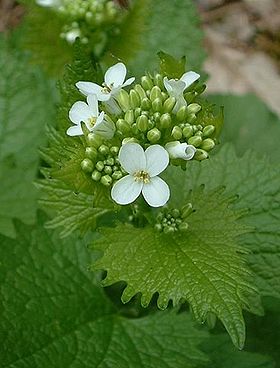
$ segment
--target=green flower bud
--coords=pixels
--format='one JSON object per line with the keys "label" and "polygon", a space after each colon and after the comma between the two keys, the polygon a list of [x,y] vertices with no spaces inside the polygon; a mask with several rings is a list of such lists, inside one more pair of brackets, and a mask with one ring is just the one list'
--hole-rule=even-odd
{"label": "green flower bud", "polygon": [[180,215],[180,211],[176,208],[174,209],[172,209],[171,214],[174,218],[178,218]]}
{"label": "green flower bud", "polygon": [[181,215],[183,219],[189,216],[193,211],[193,207],[191,203],[187,203],[186,205],[182,207],[181,212],[182,215]]}
{"label": "green flower bud", "polygon": [[124,118],[124,119],[127,123],[131,125],[132,124],[134,123],[134,112],[133,110],[130,110],[126,111]]}
{"label": "green flower bud", "polygon": [[93,147],[98,148],[102,143],[102,138],[99,136],[93,133],[89,133],[87,136],[87,140],[89,145]]}
{"label": "green flower bud", "polygon": [[204,137],[208,137],[212,135],[213,134],[215,130],[215,126],[213,125],[209,125],[205,127],[204,127],[203,131],[203,135]]}
{"label": "green flower bud", "polygon": [[92,172],[94,168],[94,164],[93,163],[90,159],[87,158],[85,159],[81,162],[81,167],[84,172],[88,173]]}
{"label": "green flower bud", "polygon": [[98,161],[95,166],[95,167],[98,171],[102,171],[104,168],[104,162],[102,161]]}
{"label": "green flower bud", "polygon": [[190,137],[188,140],[188,144],[193,145],[195,147],[201,146],[200,145],[202,142],[202,137],[198,136],[192,136],[194,137]]}
{"label": "green flower bud", "polygon": [[156,223],[154,227],[156,231],[161,232],[162,230],[162,225],[158,223],[157,225]]}
{"label": "green flower bud", "polygon": [[112,179],[114,180],[118,180],[122,178],[123,175],[121,171],[115,171],[112,175]]}
{"label": "green flower bud", "polygon": [[188,223],[184,222],[182,222],[178,227],[180,231],[187,231],[189,227]]}
{"label": "green flower bud", "polygon": [[198,130],[195,134],[195,136],[198,136],[203,137],[203,135],[202,131]]}
{"label": "green flower bud", "polygon": [[134,111],[134,116],[135,120],[141,115],[142,111],[140,107],[138,109],[137,107]]}
{"label": "green flower bud", "polygon": [[162,110],[162,99],[160,98],[156,98],[154,101],[153,99],[152,106],[153,111],[157,112],[161,112]]}
{"label": "green flower bud", "polygon": [[161,92],[161,96],[164,102],[169,96],[166,92]]}
{"label": "green flower bud", "polygon": [[92,147],[86,147],[85,152],[85,156],[90,159],[94,161],[95,160],[97,156],[97,152],[96,148]]}
{"label": "green flower bud", "polygon": [[122,88],[118,94],[117,100],[118,100],[120,107],[124,110],[122,111],[126,111],[130,109],[131,109],[129,98],[129,94],[123,89]]}
{"label": "green flower bud", "polygon": [[175,228],[170,226],[166,227],[164,227],[163,232],[168,235],[169,233],[170,235],[173,234],[175,232]]}
{"label": "green flower bud", "polygon": [[206,150],[204,151],[208,151],[212,150],[215,146],[215,144],[214,140],[210,138],[206,138],[202,143],[201,145],[201,149]]}
{"label": "green flower bud", "polygon": [[106,155],[108,154],[110,150],[109,147],[104,144],[102,144],[98,149],[98,150],[102,155]]}
{"label": "green flower bud", "polygon": [[182,129],[178,126],[174,126],[176,127],[173,127],[171,134],[172,138],[174,138],[174,140],[180,140],[182,137]]}
{"label": "green flower bud", "polygon": [[104,173],[106,174],[110,174],[108,175],[112,174],[113,170],[112,170],[111,166],[107,165],[104,167]]}
{"label": "green flower bud", "polygon": [[143,76],[141,79],[141,83],[143,87],[146,91],[149,90],[151,90],[153,87],[154,86],[153,83],[152,79],[148,76]]}
{"label": "green flower bud", "polygon": [[149,130],[147,134],[147,138],[151,143],[155,143],[159,141],[161,137],[161,132],[156,128],[152,128],[154,129]]}
{"label": "green flower bud", "polygon": [[201,110],[201,106],[200,105],[196,103],[191,103],[193,104],[188,105],[187,110],[188,114],[195,114]]}
{"label": "green flower bud", "polygon": [[116,146],[112,146],[110,149],[110,151],[113,155],[117,156],[115,155],[118,155],[119,149],[120,148]]}
{"label": "green flower bud", "polygon": [[146,115],[142,115],[138,117],[136,123],[137,128],[142,132],[146,132],[147,131],[149,126],[148,121],[148,117]]}
{"label": "green flower bud", "polygon": [[138,128],[137,127],[136,123],[134,123],[133,125],[132,123],[131,130],[133,134],[133,135],[137,135],[139,132]]}
{"label": "green flower bud", "polygon": [[111,185],[113,180],[111,176],[107,175],[103,176],[102,176],[100,180],[100,181],[103,185],[108,187],[109,186]]}
{"label": "green flower bud", "polygon": [[138,93],[133,89],[131,91],[130,89],[129,98],[130,106],[133,108],[139,107],[141,102],[141,99]]}
{"label": "green flower bud", "polygon": [[154,81],[157,86],[161,89],[164,89],[163,76],[160,74],[156,74],[154,77]]}
{"label": "green flower bud", "polygon": [[176,114],[176,118],[177,118],[179,122],[181,122],[185,121],[188,115],[187,106],[182,106],[178,111]]}
{"label": "green flower bud", "polygon": [[205,150],[199,149],[197,149],[195,154],[194,159],[201,161],[208,158],[208,154]]}
{"label": "green flower bud", "polygon": [[94,181],[98,181],[100,180],[102,175],[99,171],[95,170],[94,170],[92,174],[92,178]]}
{"label": "green flower bud", "polygon": [[124,138],[122,141],[122,145],[126,144],[127,143],[138,143],[138,140],[136,138],[132,137],[126,137],[128,138]]}
{"label": "green flower bud", "polygon": [[165,129],[170,127],[171,125],[172,120],[170,114],[168,113],[163,113],[165,114],[161,115],[160,120],[160,128]]}
{"label": "green flower bud", "polygon": [[188,125],[184,127],[183,130],[183,136],[188,139],[189,138],[193,135],[193,127],[190,125]]}
{"label": "green flower bud", "polygon": [[150,98],[152,102],[157,98],[160,98],[162,101],[162,97],[161,90],[158,86],[154,86],[151,90],[150,94]]}
{"label": "green flower bud", "polygon": [[165,113],[169,112],[170,113],[173,109],[175,105],[176,101],[177,100],[173,97],[170,97],[166,99],[163,105],[163,112]]}
{"label": "green flower bud", "polygon": [[115,159],[111,157],[112,158],[109,158],[105,161],[107,165],[113,166],[115,163]]}
{"label": "green flower bud", "polygon": [[155,112],[153,115],[153,120],[157,123],[159,123],[160,122],[161,114],[160,112]]}
{"label": "green flower bud", "polygon": [[136,84],[134,87],[134,89],[139,95],[141,99],[143,99],[147,97],[146,94],[145,90],[143,88],[140,84]]}
{"label": "green flower bud", "polygon": [[197,118],[195,114],[190,114],[192,115],[188,115],[187,119],[188,123],[193,123]]}
{"label": "green flower bud", "polygon": [[118,119],[117,123],[116,124],[117,130],[123,134],[127,134],[131,132],[131,126],[126,120],[122,119]]}
{"label": "green flower bud", "polygon": [[150,110],[152,104],[151,103],[150,99],[146,97],[142,99],[141,104],[141,109],[146,110]]}

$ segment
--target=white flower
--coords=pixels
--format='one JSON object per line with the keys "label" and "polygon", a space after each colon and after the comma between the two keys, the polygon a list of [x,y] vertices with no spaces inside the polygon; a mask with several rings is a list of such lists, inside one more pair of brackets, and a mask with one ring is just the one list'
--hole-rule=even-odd
{"label": "white flower", "polygon": [[139,144],[135,143],[127,143],[122,146],[119,153],[119,160],[122,166],[129,174],[116,182],[113,187],[111,193],[113,200],[119,204],[123,205],[131,203],[142,193],[147,203],[153,207],[159,207],[164,205],[168,200],[170,196],[170,191],[168,185],[160,177],[156,176],[166,169],[169,163],[169,157],[167,152],[161,145],[153,145],[147,148],[145,152]]}
{"label": "white flower", "polygon": [[79,29],[74,29],[65,33],[65,37],[66,41],[70,43],[71,44],[73,44],[75,42],[76,38],[77,38],[81,36],[81,33]]}
{"label": "white flower", "polygon": [[60,1],[58,0],[37,0],[36,3],[41,6],[50,7],[54,7],[59,5],[60,3]]}
{"label": "white flower", "polygon": [[74,103],[69,112],[69,119],[76,125],[71,127],[67,131],[67,135],[72,136],[82,135],[83,131],[81,126],[81,122],[85,123],[89,131],[93,132],[97,134],[101,135],[107,139],[111,139],[113,137],[115,130],[113,123],[109,122],[104,119],[104,114],[103,110],[99,115],[98,107],[98,103],[97,99],[95,95],[89,95],[87,98],[87,103],[80,101]]}
{"label": "white flower", "polygon": [[167,77],[164,78],[164,85],[167,91],[170,96],[175,98],[177,102],[174,108],[174,112],[177,112],[182,106],[187,105],[187,103],[183,95],[184,92],[186,88],[187,88],[197,80],[200,78],[200,75],[192,71],[191,71],[184,73],[180,79],[179,80],[171,79],[169,81]]}
{"label": "white flower", "polygon": [[193,145],[189,145],[186,143],[181,143],[178,141],[172,141],[174,142],[170,142],[165,145],[165,149],[168,151],[170,158],[174,159],[178,158],[186,160],[190,160],[194,157],[196,150],[196,149]]}
{"label": "white flower", "polygon": [[122,63],[117,63],[108,69],[105,74],[104,81],[103,85],[101,86],[97,84],[92,82],[88,82],[80,81],[75,84],[81,93],[87,96],[90,94],[96,94],[99,101],[108,101],[118,93],[120,89],[133,83],[135,79],[134,77],[130,78],[125,81],[126,73],[127,73],[126,66]]}

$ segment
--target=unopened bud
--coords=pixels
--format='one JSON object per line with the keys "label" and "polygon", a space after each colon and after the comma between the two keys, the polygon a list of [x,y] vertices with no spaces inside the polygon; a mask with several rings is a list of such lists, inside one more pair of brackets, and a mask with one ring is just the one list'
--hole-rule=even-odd
{"label": "unopened bud", "polygon": [[94,181],[98,181],[100,180],[102,175],[101,174],[99,171],[95,170],[92,172],[92,178]]}
{"label": "unopened bud", "polygon": [[113,170],[112,170],[111,166],[107,165],[104,167],[104,173],[106,174],[110,174],[108,175],[112,174]]}
{"label": "unopened bud", "polygon": [[143,99],[147,97],[146,94],[145,90],[143,88],[140,84],[136,84],[134,87],[134,89],[139,95],[141,99]]}
{"label": "unopened bud", "polygon": [[130,108],[129,94],[123,89],[122,88],[118,94],[117,99],[121,108],[125,111],[129,110],[131,107]]}
{"label": "unopened bud", "polygon": [[179,122],[182,122],[186,120],[188,114],[187,107],[188,106],[183,106],[177,111],[176,115],[176,119],[177,118]]}
{"label": "unopened bud", "polygon": [[175,105],[176,101],[177,100],[173,97],[170,97],[166,99],[163,105],[163,112],[168,112],[170,113],[173,109]]}
{"label": "unopened bud", "polygon": [[95,160],[97,156],[97,152],[96,148],[92,147],[86,147],[85,152],[85,156],[90,159],[93,160]]}
{"label": "unopened bud", "polygon": [[193,103],[189,105],[188,104],[187,111],[190,114],[195,114],[201,110],[201,106],[200,105],[196,103]]}
{"label": "unopened bud", "polygon": [[166,226],[168,227],[164,227],[163,232],[168,235],[170,235],[174,233],[175,232],[175,228],[170,226]]}
{"label": "unopened bud", "polygon": [[149,126],[148,121],[148,117],[146,115],[142,115],[138,117],[136,123],[137,128],[142,132],[146,132],[147,131]]}
{"label": "unopened bud", "polygon": [[188,115],[187,119],[188,123],[193,123],[197,118],[195,114],[191,114],[189,115]]}
{"label": "unopened bud", "polygon": [[141,99],[138,93],[133,89],[131,91],[130,89],[129,98],[130,106],[133,108],[139,107],[141,102]]}
{"label": "unopened bud", "polygon": [[116,122],[117,130],[123,134],[128,134],[131,130],[131,126],[126,120],[122,119],[118,119],[117,124]]}
{"label": "unopened bud", "polygon": [[154,85],[152,79],[148,76],[143,76],[141,79],[141,83],[144,89],[144,90],[148,91],[146,90],[150,90],[152,89]]}
{"label": "unopened bud", "polygon": [[158,223],[157,224],[156,223],[154,227],[156,231],[161,232],[162,230],[162,225]]}
{"label": "unopened bud", "polygon": [[113,157],[109,157],[111,158],[106,159],[106,165],[108,165],[113,166],[115,162],[115,159]]}
{"label": "unopened bud", "polygon": [[159,98],[154,99],[152,103],[152,107],[153,111],[157,112],[161,112],[162,110],[162,101],[161,97]]}
{"label": "unopened bud", "polygon": [[193,207],[191,203],[187,203],[186,205],[182,207],[181,212],[182,215],[181,215],[183,219],[189,216],[193,211]]}
{"label": "unopened bud", "polygon": [[102,171],[104,168],[104,162],[102,161],[98,161],[95,166],[98,171]]}
{"label": "unopened bud", "polygon": [[157,86],[161,89],[164,89],[163,76],[160,74],[156,74],[154,77],[154,81]]}
{"label": "unopened bud", "polygon": [[215,130],[215,126],[213,125],[210,125],[206,126],[203,130],[203,135],[204,137],[208,137],[212,135],[213,134]]}
{"label": "unopened bud", "polygon": [[152,102],[157,98],[163,99],[162,98],[161,90],[158,86],[154,86],[151,90],[150,94],[150,98]]}
{"label": "unopened bud", "polygon": [[209,138],[207,138],[202,142],[201,147],[201,149],[204,149],[205,151],[209,151],[213,149],[215,147],[215,143],[213,139]]}
{"label": "unopened bud", "polygon": [[172,130],[171,135],[175,140],[180,140],[182,137],[182,130],[179,126],[175,126]]}
{"label": "unopened bud", "polygon": [[119,151],[119,147],[115,146],[112,146],[110,149],[110,151],[112,154],[116,156],[117,155]]}
{"label": "unopened bud", "polygon": [[110,150],[108,146],[104,144],[102,145],[98,148],[98,150],[102,155],[106,155],[108,154]]}
{"label": "unopened bud", "polygon": [[175,208],[176,209],[172,209],[171,213],[174,218],[178,218],[180,216],[180,212],[179,209]]}
{"label": "unopened bud", "polygon": [[105,186],[110,186],[112,183],[112,177],[108,175],[105,175],[101,177],[100,182]]}
{"label": "unopened bud", "polygon": [[81,167],[84,172],[88,173],[92,172],[94,168],[94,164],[93,163],[90,159],[87,158],[85,159],[81,162]]}
{"label": "unopened bud", "polygon": [[133,110],[129,110],[127,111],[126,112],[124,118],[124,119],[127,123],[131,125],[132,123],[133,125],[134,119],[134,112]]}
{"label": "unopened bud", "polygon": [[201,161],[208,158],[208,154],[205,150],[199,149],[197,149],[194,157],[195,159]]}
{"label": "unopened bud", "polygon": [[189,227],[188,223],[184,222],[182,222],[178,227],[180,231],[187,231]]}
{"label": "unopened bud", "polygon": [[116,171],[112,174],[112,178],[113,180],[117,180],[121,179],[123,175],[122,172],[117,170],[118,171]]}
{"label": "unopened bud", "polygon": [[134,116],[135,120],[141,115],[142,111],[140,107],[139,107],[135,109],[134,112]]}
{"label": "unopened bud", "polygon": [[144,110],[150,110],[151,106],[152,105],[150,99],[146,97],[142,99],[141,104],[141,109]]}
{"label": "unopened bud", "polygon": [[202,137],[198,136],[192,136],[194,137],[190,137],[188,140],[188,144],[193,145],[195,147],[201,146],[200,145],[202,142]]}
{"label": "unopened bud", "polygon": [[147,134],[147,138],[151,143],[155,143],[158,142],[161,137],[161,132],[156,128],[152,128],[154,129],[149,130]]}
{"label": "unopened bud", "polygon": [[169,128],[171,125],[171,117],[169,113],[164,113],[166,114],[161,115],[160,120],[160,127],[163,129]]}
{"label": "unopened bud", "polygon": [[136,138],[132,137],[126,137],[128,138],[124,138],[122,141],[122,145],[126,144],[127,143],[138,143],[138,140]]}
{"label": "unopened bud", "polygon": [[189,138],[193,135],[193,127],[190,125],[188,125],[184,127],[183,130],[183,136],[188,139]]}
{"label": "unopened bud", "polygon": [[89,145],[93,147],[98,148],[102,142],[102,138],[99,136],[93,133],[89,133],[87,136],[87,140]]}

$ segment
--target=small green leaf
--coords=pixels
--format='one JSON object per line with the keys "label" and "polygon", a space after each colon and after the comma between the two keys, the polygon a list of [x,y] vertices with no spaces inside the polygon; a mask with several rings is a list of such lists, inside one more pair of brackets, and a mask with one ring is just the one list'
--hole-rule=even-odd
{"label": "small green leaf", "polygon": [[64,241],[42,227],[44,219],[40,219],[36,228],[17,224],[18,236],[17,240],[9,239],[0,235],[1,250],[0,277],[0,293],[1,301],[0,318],[1,342],[0,347],[1,367],[21,368],[25,367],[32,368],[68,367],[79,368],[114,368],[118,367],[137,368],[159,367],[164,368],[191,368],[199,366],[206,361],[206,356],[198,349],[198,345],[204,340],[207,334],[196,329],[187,313],[160,312],[140,319],[128,319],[120,315],[117,310],[105,296],[102,289],[97,287],[94,275],[85,268],[91,259],[83,241],[71,238]]}
{"label": "small green leaf", "polygon": [[[238,214],[229,209],[229,201],[222,195],[221,191],[206,192],[202,190],[197,190],[189,194],[186,188],[186,202],[192,202],[196,211],[189,218],[189,231],[171,236],[158,234],[152,227],[137,228],[127,225],[120,224],[115,228],[103,228],[101,232],[103,236],[93,244],[94,249],[102,250],[103,256],[95,262],[94,268],[107,270],[107,275],[103,283],[109,285],[121,280],[126,282],[127,286],[122,297],[123,302],[127,302],[139,291],[142,295],[141,300],[143,307],[148,305],[154,293],[159,293],[157,304],[162,309],[166,308],[171,299],[175,306],[183,300],[188,301],[196,318],[203,322],[207,317],[208,313],[213,313],[221,319],[229,333],[235,345],[242,349],[245,337],[245,329],[242,314],[242,307],[248,308],[248,295],[254,295],[255,291],[249,280],[249,273],[244,261],[244,250],[236,245],[236,238],[248,230],[242,225],[237,223]],[[180,200],[182,205],[182,195],[180,191]]]}
{"label": "small green leaf", "polygon": [[177,60],[172,56],[168,54],[161,51],[158,54],[158,55],[160,59],[160,71],[161,73],[169,78],[179,78],[185,73],[186,69],[186,59],[187,58],[183,57]]}

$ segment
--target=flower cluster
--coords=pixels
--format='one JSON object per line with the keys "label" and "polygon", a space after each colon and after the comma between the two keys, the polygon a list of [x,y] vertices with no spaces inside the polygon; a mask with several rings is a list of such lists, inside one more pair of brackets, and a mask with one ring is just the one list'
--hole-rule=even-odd
{"label": "flower cluster", "polygon": [[48,7],[54,9],[65,21],[65,25],[61,33],[61,37],[66,39],[69,43],[73,43],[77,37],[81,38],[82,42],[86,43],[89,41],[88,36],[88,30],[99,31],[100,35],[99,39],[105,37],[106,32],[101,31],[106,31],[106,27],[118,24],[122,21],[122,15],[120,7],[115,1],[109,0],[77,0],[73,1],[69,0],[36,0],[37,4],[44,7]]}
{"label": "flower cluster", "polygon": [[[216,129],[212,112],[208,105],[204,108],[203,102],[198,98],[203,89],[197,80],[201,77],[196,73],[191,71],[184,74],[179,80],[167,78],[160,74],[150,75],[144,75],[141,79],[141,83],[133,85],[128,93],[124,88],[132,85],[136,81],[133,77],[126,80],[127,69],[123,63],[117,63],[106,71],[103,85],[87,81],[80,81],[75,85],[87,101],[76,101],[69,112],[69,118],[74,125],[66,131],[69,136],[85,136],[85,159],[81,163],[82,170],[92,177],[93,181],[111,188],[111,197],[117,204],[124,205],[134,202],[142,194],[147,203],[152,207],[160,207],[166,204],[170,196],[169,186],[159,176],[170,164],[179,165],[185,168],[188,161],[205,159],[216,144]],[[180,213],[176,218],[169,214],[159,227],[165,232],[187,227]]]}

